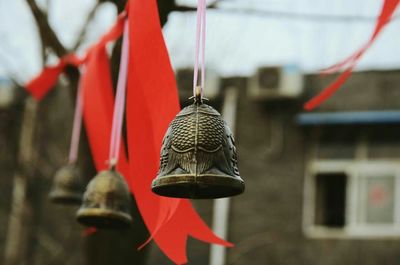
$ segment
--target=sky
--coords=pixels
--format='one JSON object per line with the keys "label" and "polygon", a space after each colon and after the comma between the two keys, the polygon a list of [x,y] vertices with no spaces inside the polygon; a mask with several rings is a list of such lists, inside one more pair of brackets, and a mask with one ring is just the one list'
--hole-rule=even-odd
{"label": "sky", "polygon": [[[350,54],[364,43],[372,32],[375,22],[374,18],[379,14],[382,0],[241,0],[220,0],[218,8],[207,12],[207,33],[206,56],[207,67],[223,76],[242,75],[251,75],[258,67],[268,65],[296,65],[305,73],[315,72],[336,62]],[[41,70],[41,55],[37,33],[32,17],[24,0],[0,0],[0,76],[12,75],[21,82],[27,81]],[[95,3],[95,0],[38,0],[41,6],[48,9],[50,23],[64,45],[71,47],[86,16]],[[175,68],[192,66],[194,60],[195,26],[195,13],[172,13],[164,30],[164,34],[172,63]],[[400,44],[400,19],[394,19],[359,63],[358,70],[382,69],[400,68],[400,53],[396,52]],[[116,11],[112,4],[102,4],[90,26],[89,35],[81,52],[111,26],[116,17]],[[196,5],[196,0],[177,0],[183,4]],[[57,58],[50,58],[49,64],[54,63]]]}

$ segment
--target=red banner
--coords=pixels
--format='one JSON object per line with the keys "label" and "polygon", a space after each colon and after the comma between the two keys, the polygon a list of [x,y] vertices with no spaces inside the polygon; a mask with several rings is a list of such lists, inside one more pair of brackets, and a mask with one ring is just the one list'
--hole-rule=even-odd
{"label": "red banner", "polygon": [[341,73],[337,79],[327,87],[319,94],[315,96],[307,102],[303,107],[307,110],[311,110],[317,107],[330,98],[346,81],[350,77],[353,70],[356,65],[365,52],[369,48],[379,35],[382,30],[390,21],[392,17],[394,12],[398,6],[400,2],[400,0],[385,0],[379,17],[376,23],[375,28],[370,38],[367,43],[363,45],[360,49],[350,56],[342,61],[324,70],[322,73],[332,73],[344,69],[343,73]]}
{"label": "red banner", "polygon": [[123,22],[126,15],[127,14],[123,13],[118,18],[116,22],[110,30],[104,35],[102,37],[99,42],[90,47],[87,52],[83,59],[79,58],[74,54],[69,54],[61,58],[58,63],[54,66],[45,67],[38,75],[28,82],[26,83],[25,87],[27,91],[31,93],[34,98],[39,101],[53,88],[56,83],[58,79],[60,74],[64,72],[66,66],[69,65],[77,67],[85,63],[89,55],[93,49],[100,46],[104,47],[109,42],[115,40],[121,36],[123,29]]}
{"label": "red banner", "polygon": [[[91,52],[87,60],[85,69],[82,75],[83,102],[83,114],[86,130],[88,137],[89,143],[97,171],[108,169],[109,165],[108,163],[111,131],[114,106],[114,96],[110,70],[109,59],[104,45],[97,45]],[[122,146],[119,160],[117,166],[117,170],[121,172],[129,182],[129,174],[128,163],[124,151],[124,147]]]}
{"label": "red banner", "polygon": [[64,70],[67,65],[71,65],[76,67],[83,63],[83,60],[80,59],[73,54],[70,54],[62,58],[61,58],[57,65],[44,68],[42,72],[37,76],[26,84],[25,87],[31,94],[36,100],[41,100],[57,82],[59,76]]}

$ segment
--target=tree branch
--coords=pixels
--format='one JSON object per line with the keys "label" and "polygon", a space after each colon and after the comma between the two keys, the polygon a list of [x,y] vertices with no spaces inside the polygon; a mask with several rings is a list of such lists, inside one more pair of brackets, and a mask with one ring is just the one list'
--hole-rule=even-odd
{"label": "tree branch", "polygon": [[[191,6],[181,5],[177,5],[175,4],[172,11],[185,12],[189,12],[196,11],[197,9],[197,7]],[[217,8],[218,3],[222,1],[223,0],[216,0],[211,3],[212,4],[207,5],[208,10],[209,9],[213,9]]]}
{"label": "tree branch", "polygon": [[97,2],[93,8],[89,13],[77,38],[75,43],[73,46],[72,50],[74,51],[80,46],[83,41],[85,36],[86,36],[88,28],[88,26],[93,19],[97,10],[100,5],[100,2]]}
{"label": "tree branch", "polygon": [[60,57],[68,53],[67,49],[64,47],[53,30],[50,26],[48,22],[48,18],[46,13],[41,10],[36,3],[35,0],[26,0],[27,3],[33,15],[37,25],[41,39],[45,48],[49,48],[54,51],[55,54]]}

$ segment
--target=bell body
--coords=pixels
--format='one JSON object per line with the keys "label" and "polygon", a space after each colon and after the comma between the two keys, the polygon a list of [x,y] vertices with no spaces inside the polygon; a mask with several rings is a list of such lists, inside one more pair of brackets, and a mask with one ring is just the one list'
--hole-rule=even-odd
{"label": "bell body", "polygon": [[237,165],[237,159],[234,138],[229,128],[224,121],[221,116],[215,109],[208,105],[195,103],[183,109],[175,118],[171,123],[164,138],[161,151],[160,168],[157,177],[153,180],[152,187],[152,191],[159,195],[170,197],[200,199],[209,199],[234,196],[244,192],[244,182],[240,177]]}
{"label": "bell body", "polygon": [[84,185],[78,169],[73,165],[69,165],[63,167],[56,172],[51,190],[49,194],[49,198],[51,202],[62,204],[74,204],[78,205],[82,202],[82,198],[84,190]]}
{"label": "bell body", "polygon": [[90,227],[94,227],[102,229],[121,229],[128,228],[132,221],[130,213],[131,199],[131,194],[125,181],[121,175],[114,170],[106,170],[98,173],[89,183],[83,197],[83,202],[81,207],[77,213],[77,220],[82,224]]}

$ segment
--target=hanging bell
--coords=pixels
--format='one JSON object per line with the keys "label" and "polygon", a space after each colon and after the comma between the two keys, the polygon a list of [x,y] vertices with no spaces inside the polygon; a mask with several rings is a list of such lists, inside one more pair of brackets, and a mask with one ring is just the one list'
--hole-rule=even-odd
{"label": "hanging bell", "polygon": [[84,189],[84,185],[78,169],[75,165],[66,165],[56,172],[51,190],[49,194],[49,198],[51,202],[62,204],[77,204],[79,205],[82,201],[82,197]]}
{"label": "hanging bell", "polygon": [[127,228],[130,226],[132,219],[130,214],[131,198],[131,194],[125,181],[121,175],[113,169],[99,172],[89,183],[83,197],[83,202],[81,207],[77,213],[77,219],[82,225],[104,229],[122,229]]}
{"label": "hanging bell", "polygon": [[244,182],[240,177],[237,165],[237,159],[234,139],[231,131],[218,112],[210,106],[202,103],[201,98],[194,101],[195,103],[183,109],[175,118],[171,123],[164,137],[161,151],[160,168],[157,176],[152,183],[152,191],[158,195],[170,197],[198,199],[210,199],[234,196],[243,192],[245,187]]}

